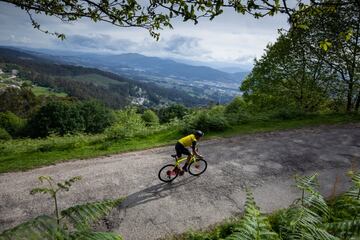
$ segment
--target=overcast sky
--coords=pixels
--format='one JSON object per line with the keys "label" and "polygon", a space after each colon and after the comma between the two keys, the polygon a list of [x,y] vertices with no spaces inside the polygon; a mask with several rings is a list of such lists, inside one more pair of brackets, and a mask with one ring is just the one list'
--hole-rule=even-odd
{"label": "overcast sky", "polygon": [[165,29],[161,31],[160,41],[153,40],[146,29],[136,28],[119,28],[106,23],[94,23],[87,20],[83,20],[70,24],[61,23],[57,18],[40,15],[35,16],[36,20],[41,24],[42,28],[66,34],[66,40],[62,41],[53,36],[42,33],[32,27],[29,18],[25,12],[18,8],[6,3],[0,2],[0,45],[6,45],[65,50],[72,50],[88,52],[116,53],[139,53],[145,55],[176,59],[187,63],[207,65],[218,68],[234,67],[243,70],[250,70],[255,57],[260,58],[267,44],[276,40],[279,28],[288,28],[286,16],[282,15],[260,19],[255,19],[250,16],[238,14],[233,11],[228,11],[211,21],[203,18],[197,26],[190,22],[183,22],[179,21],[173,22],[174,30]]}

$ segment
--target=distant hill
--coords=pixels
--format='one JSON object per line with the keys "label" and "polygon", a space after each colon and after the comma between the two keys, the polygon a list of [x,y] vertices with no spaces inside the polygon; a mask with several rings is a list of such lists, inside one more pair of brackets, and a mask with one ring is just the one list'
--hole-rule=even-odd
{"label": "distant hill", "polygon": [[173,102],[181,103],[190,106],[203,105],[214,99],[204,97],[192,96],[182,90],[164,88],[152,83],[147,83],[129,79],[110,72],[106,72],[98,69],[59,63],[58,59],[45,58],[39,54],[35,54],[12,48],[8,48],[0,47],[0,68],[4,70],[15,69],[19,70],[19,78],[30,80],[33,84],[66,93],[70,96],[80,99],[97,99],[112,107],[116,108],[123,107],[131,103],[148,106],[156,106]]}
{"label": "distant hill", "polygon": [[63,52],[44,49],[31,50],[33,54],[37,54],[50,60],[58,62],[97,68],[115,73],[137,81],[152,83],[168,88],[181,89],[193,95],[200,95],[204,97],[213,99],[219,97],[225,102],[230,100],[236,95],[240,95],[239,88],[242,81],[248,72],[229,73],[217,70],[209,67],[201,66],[194,66],[177,62],[172,60],[153,57],[149,57],[134,53],[114,55],[107,55],[72,52],[71,51]]}

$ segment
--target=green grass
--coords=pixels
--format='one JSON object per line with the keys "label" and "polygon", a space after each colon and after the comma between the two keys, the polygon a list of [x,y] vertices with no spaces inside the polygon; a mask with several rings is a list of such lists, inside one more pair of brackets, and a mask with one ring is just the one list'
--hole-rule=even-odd
{"label": "green grass", "polygon": [[[164,130],[148,136],[142,137],[134,137],[133,139],[117,141],[106,141],[105,135],[91,135],[93,136],[82,135],[59,137],[50,137],[46,139],[22,139],[12,140],[0,143],[0,173],[15,171],[21,171],[74,159],[83,159],[112,154],[138,150],[174,144],[182,135],[178,129],[172,128],[168,130]],[[333,114],[329,115],[315,115],[303,119],[287,120],[256,121],[234,127],[222,132],[207,132],[205,139],[209,139],[223,137],[229,137],[237,135],[297,128],[330,124],[341,124],[353,122],[360,122],[360,115],[352,115]]]}
{"label": "green grass", "polygon": [[66,93],[60,92],[61,93],[57,92],[51,91],[51,89],[49,88],[37,86],[35,86],[31,89],[33,93],[37,96],[43,95],[47,96],[51,96],[66,97],[67,95]]}

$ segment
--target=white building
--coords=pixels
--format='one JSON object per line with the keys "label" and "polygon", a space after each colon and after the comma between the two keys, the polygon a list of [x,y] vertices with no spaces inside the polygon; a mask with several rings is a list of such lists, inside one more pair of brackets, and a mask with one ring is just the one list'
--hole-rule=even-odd
{"label": "white building", "polygon": [[12,76],[18,76],[16,75],[20,72],[18,70],[14,69],[12,71]]}

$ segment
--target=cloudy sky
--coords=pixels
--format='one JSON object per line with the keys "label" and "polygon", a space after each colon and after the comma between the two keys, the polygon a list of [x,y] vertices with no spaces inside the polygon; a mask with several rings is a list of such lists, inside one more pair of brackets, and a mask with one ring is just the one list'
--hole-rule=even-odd
{"label": "cloudy sky", "polygon": [[255,19],[250,16],[241,15],[229,10],[212,21],[203,18],[197,26],[190,22],[173,21],[174,30],[166,29],[161,31],[160,41],[153,40],[146,29],[136,28],[119,28],[106,23],[94,23],[87,20],[83,20],[70,24],[61,23],[58,19],[36,14],[35,19],[41,24],[42,28],[66,34],[66,40],[62,41],[53,36],[39,32],[32,27],[28,15],[19,8],[6,3],[0,2],[0,45],[6,45],[53,49],[116,54],[123,53],[139,53],[144,55],[175,59],[186,63],[211,66],[220,69],[229,68],[227,69],[250,70],[255,57],[260,58],[267,44],[276,40],[279,28],[288,28],[286,16],[282,15],[260,19]]}

